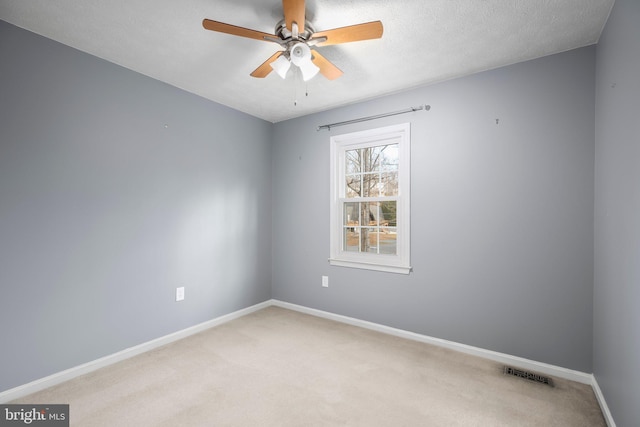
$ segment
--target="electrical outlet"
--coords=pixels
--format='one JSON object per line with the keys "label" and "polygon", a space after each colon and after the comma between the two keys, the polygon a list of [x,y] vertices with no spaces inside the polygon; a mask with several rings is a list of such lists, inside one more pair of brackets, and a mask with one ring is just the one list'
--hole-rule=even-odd
{"label": "electrical outlet", "polygon": [[328,287],[329,285],[329,280],[328,276],[322,276],[322,286],[324,287]]}
{"label": "electrical outlet", "polygon": [[176,301],[180,301],[184,300],[185,296],[185,292],[184,287],[180,287],[176,288]]}

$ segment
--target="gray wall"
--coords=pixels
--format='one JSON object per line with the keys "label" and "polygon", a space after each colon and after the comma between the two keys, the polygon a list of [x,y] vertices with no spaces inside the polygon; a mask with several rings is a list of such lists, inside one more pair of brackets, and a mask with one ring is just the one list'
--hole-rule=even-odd
{"label": "gray wall", "polygon": [[[274,132],[273,167],[273,297],[281,300],[590,373],[592,352],[594,103],[595,47],[589,47],[551,56],[362,103],[276,124]],[[412,263],[414,270],[409,276],[328,266],[329,247],[329,136],[406,121],[411,122],[412,140]],[[425,103],[431,104],[432,110],[316,132],[318,125],[407,108]],[[329,288],[321,288],[321,275],[329,275]]]}
{"label": "gray wall", "polygon": [[[22,30],[0,21],[0,344],[0,391],[5,390],[271,298],[271,124],[232,110]],[[186,301],[174,302],[176,286],[186,286]]]}
{"label": "gray wall", "polygon": [[618,426],[637,426],[640,415],[638,400],[640,394],[640,311],[638,307],[640,300],[640,102],[640,3],[636,0],[617,0],[597,48],[596,87],[595,250],[594,333],[594,373]]}

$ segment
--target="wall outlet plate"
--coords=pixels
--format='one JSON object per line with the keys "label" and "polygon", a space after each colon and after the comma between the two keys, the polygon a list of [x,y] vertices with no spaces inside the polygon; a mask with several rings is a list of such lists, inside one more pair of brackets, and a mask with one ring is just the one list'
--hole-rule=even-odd
{"label": "wall outlet plate", "polygon": [[184,300],[185,296],[185,294],[184,287],[180,287],[176,288],[176,301],[180,301]]}
{"label": "wall outlet plate", "polygon": [[322,286],[324,287],[328,287],[329,285],[329,280],[328,276],[322,276]]}

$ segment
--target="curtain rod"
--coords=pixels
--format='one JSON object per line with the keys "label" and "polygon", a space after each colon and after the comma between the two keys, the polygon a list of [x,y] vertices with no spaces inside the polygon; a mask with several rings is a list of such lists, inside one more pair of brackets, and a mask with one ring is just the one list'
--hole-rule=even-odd
{"label": "curtain rod", "polygon": [[422,110],[429,111],[431,107],[425,104],[417,107],[413,107],[403,110],[375,115],[346,121],[323,125],[317,127],[317,131],[324,129],[330,130],[333,127],[346,125],[355,123],[377,119],[391,116],[413,112]]}

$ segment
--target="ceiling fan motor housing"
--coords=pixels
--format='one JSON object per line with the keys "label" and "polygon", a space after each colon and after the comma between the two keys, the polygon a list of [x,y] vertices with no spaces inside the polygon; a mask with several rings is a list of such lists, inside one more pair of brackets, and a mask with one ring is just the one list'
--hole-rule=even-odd
{"label": "ceiling fan motor housing", "polygon": [[[293,38],[292,30],[291,32],[286,26],[286,21],[283,19],[276,24],[274,34],[276,35],[285,42],[299,41]],[[309,21],[305,21],[304,31],[298,34],[298,39],[300,40],[309,41],[315,32],[314,28]]]}

